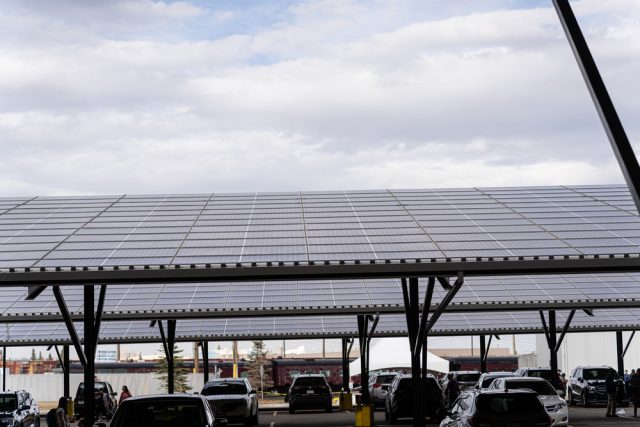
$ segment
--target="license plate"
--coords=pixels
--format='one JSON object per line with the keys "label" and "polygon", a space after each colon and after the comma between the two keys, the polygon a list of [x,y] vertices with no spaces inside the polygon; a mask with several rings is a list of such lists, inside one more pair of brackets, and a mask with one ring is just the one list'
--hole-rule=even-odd
{"label": "license plate", "polygon": [[314,394],[314,390],[307,390],[307,394]]}

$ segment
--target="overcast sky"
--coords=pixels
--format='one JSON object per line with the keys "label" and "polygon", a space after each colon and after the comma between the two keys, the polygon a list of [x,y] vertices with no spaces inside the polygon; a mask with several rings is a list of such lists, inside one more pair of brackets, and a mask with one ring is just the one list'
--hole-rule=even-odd
{"label": "overcast sky", "polygon": [[[239,0],[162,2],[146,0],[79,1],[7,0],[0,5],[0,196],[274,191],[344,189],[582,184],[621,183],[622,178],[550,0],[327,0],[297,1]],[[625,0],[577,0],[572,3],[636,152],[640,138],[640,2]]]}

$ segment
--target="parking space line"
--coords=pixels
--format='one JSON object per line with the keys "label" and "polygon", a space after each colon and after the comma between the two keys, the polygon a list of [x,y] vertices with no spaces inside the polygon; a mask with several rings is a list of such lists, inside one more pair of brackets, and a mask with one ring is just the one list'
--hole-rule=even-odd
{"label": "parking space line", "polygon": [[274,418],[276,415],[277,417],[278,411],[274,411],[273,414]]}
{"label": "parking space line", "polygon": [[270,427],[274,427],[275,425],[275,421],[272,421],[269,426]]}

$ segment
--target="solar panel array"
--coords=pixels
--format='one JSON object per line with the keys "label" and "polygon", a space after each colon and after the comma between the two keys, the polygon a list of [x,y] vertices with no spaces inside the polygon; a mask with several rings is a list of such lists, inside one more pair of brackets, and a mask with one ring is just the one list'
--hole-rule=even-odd
{"label": "solar panel array", "polygon": [[223,194],[0,198],[0,270],[6,272],[10,269],[60,267],[166,266],[200,264],[288,262],[351,261],[495,257],[636,254],[640,252],[640,219],[626,186],[579,186],[575,187],[553,187],[466,189]]}
{"label": "solar panel array", "polygon": [[[280,314],[324,313],[352,311],[369,311],[404,312],[404,306],[400,282],[392,278],[363,280],[329,281],[208,283],[204,284],[108,285],[104,308],[105,317],[125,317],[142,313],[144,317],[152,318],[161,313],[191,312],[190,317],[223,316],[227,317],[259,313],[267,315],[276,311]],[[620,307],[640,306],[640,273],[612,273],[604,274],[473,277],[467,279],[447,310],[454,311],[488,308],[506,310],[527,308],[534,304],[544,303],[559,307],[574,306],[595,307],[607,302]],[[51,289],[47,288],[36,300],[26,300],[27,290],[23,287],[0,287],[0,322],[28,320],[37,321],[47,315],[59,316],[59,310]],[[71,314],[83,314],[83,288],[74,286],[63,286],[62,291]],[[439,285],[435,286],[432,304],[438,304],[447,292]],[[427,280],[422,278],[420,293],[424,294]]]}
{"label": "solar panel array", "polygon": [[[176,340],[183,341],[245,339],[283,339],[357,336],[356,316],[306,316],[308,317],[284,318],[280,317],[191,320],[177,320]],[[444,314],[429,335],[440,336],[520,333],[538,333],[542,331],[540,316],[537,312],[522,312],[516,313],[493,312],[489,313],[458,313]],[[62,343],[70,343],[64,323],[37,323],[33,324],[6,324],[0,331],[0,345],[28,345]],[[640,309],[621,309],[617,310],[595,310],[593,318],[580,311],[576,312],[570,331],[575,332],[618,330],[637,330],[640,326]],[[100,334],[100,343],[132,342],[160,342],[158,327],[150,327],[149,321],[111,321],[103,323]],[[386,315],[381,317],[376,330],[376,336],[406,336],[406,318],[401,315]],[[557,312],[558,329],[562,327],[569,312]],[[79,321],[76,325],[82,338],[82,325]]]}

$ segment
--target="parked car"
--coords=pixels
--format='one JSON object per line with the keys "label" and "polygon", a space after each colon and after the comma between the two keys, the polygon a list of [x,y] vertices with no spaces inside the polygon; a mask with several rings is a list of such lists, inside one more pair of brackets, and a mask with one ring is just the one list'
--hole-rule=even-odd
{"label": "parked car", "polygon": [[557,391],[548,381],[542,378],[532,377],[513,377],[509,378],[503,378],[495,379],[489,389],[501,390],[526,389],[536,392],[540,398],[550,416],[554,418],[553,426],[567,426],[569,419],[567,404],[565,400],[559,396]]}
{"label": "parked car", "polygon": [[[201,395],[174,394],[170,395],[162,395],[134,397],[125,400],[118,408],[108,427],[129,427],[133,426],[156,427],[216,427],[227,422],[221,418],[215,418],[213,411],[205,398]],[[107,422],[97,422],[96,427],[107,427]]]}
{"label": "parked car", "polygon": [[386,395],[393,380],[398,374],[394,372],[381,372],[370,374],[369,381],[369,391],[372,404],[377,407],[381,406],[384,407]]}
{"label": "parked car", "polygon": [[560,394],[563,398],[565,395],[565,391],[561,384],[560,378],[557,372],[555,374],[552,369],[547,367],[521,367],[515,371],[515,376],[534,377],[538,377],[547,380],[551,385],[562,394]]}
{"label": "parked car", "polygon": [[317,374],[303,374],[295,377],[291,386],[284,400],[289,403],[289,411],[292,415],[296,410],[305,409],[323,409],[327,412],[332,412],[332,397],[331,390],[324,376]]}
{"label": "parked car", "polygon": [[479,390],[483,389],[487,389],[496,378],[513,377],[515,374],[512,372],[492,372],[488,373],[482,373],[476,384],[475,389]]}
{"label": "parked car", "polygon": [[[454,379],[458,382],[459,389],[461,391],[469,389],[473,389],[477,383],[482,373],[478,371],[452,371],[448,374],[452,374]],[[448,382],[448,376],[445,376],[441,384],[442,390],[446,390]]]}
{"label": "parked car", "polygon": [[25,427],[38,427],[40,424],[40,413],[38,404],[31,394],[23,390],[18,391],[12,391],[0,392],[0,425],[4,426]]}
{"label": "parked car", "polygon": [[[103,381],[96,381],[94,385],[94,391],[106,392],[109,399],[112,412],[117,406],[117,402],[116,398],[118,394],[114,392],[112,387],[110,383]],[[84,399],[84,382],[81,382],[78,386],[75,397],[74,402],[74,416],[77,418],[83,417],[85,404]]]}
{"label": "parked car", "polygon": [[624,383],[622,379],[614,369],[609,366],[601,365],[603,366],[579,366],[574,370],[572,375],[569,380],[567,391],[569,404],[581,403],[584,407],[594,404],[606,404],[608,400],[607,396],[605,383],[607,375],[611,372],[617,385],[617,400],[619,405],[627,405],[629,402]]}
{"label": "parked car", "polygon": [[256,390],[252,389],[250,382],[245,378],[227,378],[223,379],[215,379],[207,382],[202,389],[201,393],[207,400],[212,407],[215,416],[226,418],[229,423],[242,423],[247,427],[258,424],[258,404]]}
{"label": "parked car", "polygon": [[[399,418],[413,417],[413,399],[414,397],[412,376],[409,374],[402,374],[395,377],[390,387],[385,399],[385,420],[394,425]],[[445,411],[443,397],[440,387],[433,376],[428,375],[424,384],[425,416],[433,420],[439,421],[444,415]]]}
{"label": "parked car", "polygon": [[451,410],[441,422],[439,427],[474,427],[478,426],[509,427],[513,426],[524,427],[544,427],[551,426],[553,421],[544,408],[541,400],[535,392],[524,390],[511,390],[507,391],[495,390],[487,390],[479,391],[473,390],[462,393],[454,403]]}

